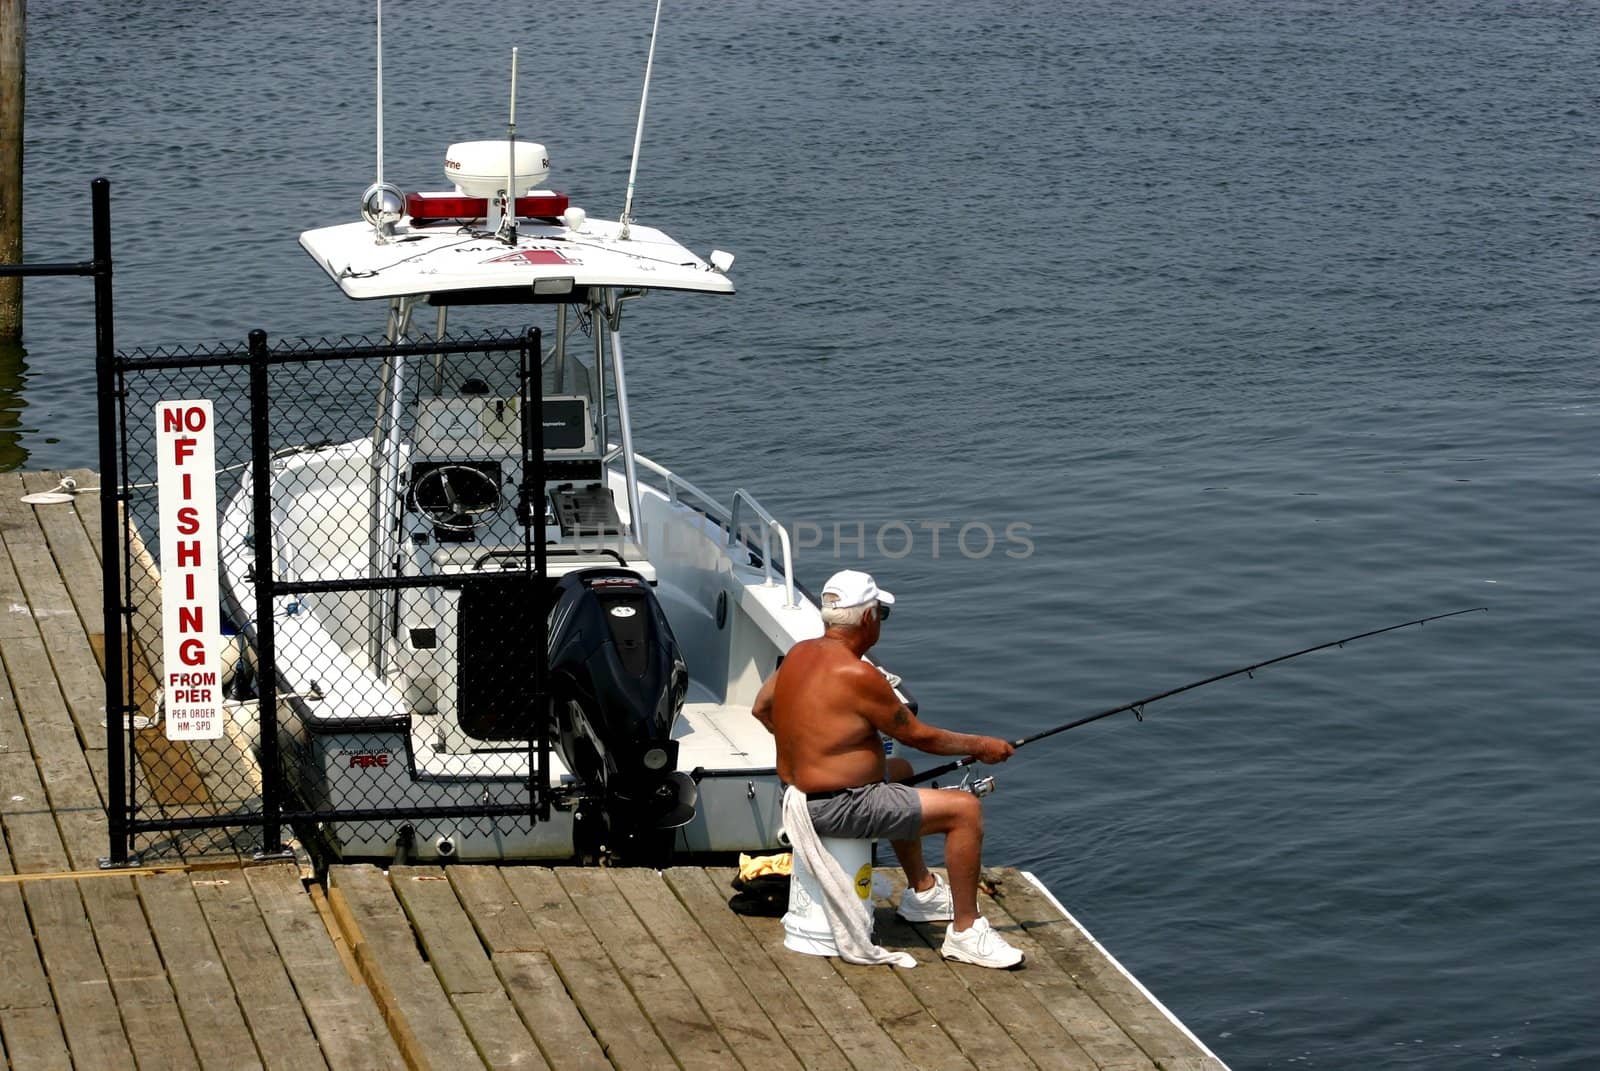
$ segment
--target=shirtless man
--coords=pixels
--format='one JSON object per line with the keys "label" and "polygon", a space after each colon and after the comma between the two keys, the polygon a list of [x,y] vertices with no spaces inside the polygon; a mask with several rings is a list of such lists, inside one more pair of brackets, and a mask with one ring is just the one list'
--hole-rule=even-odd
{"label": "shirtless man", "polygon": [[[895,598],[864,572],[843,570],[829,579],[822,592],[823,637],[798,642],[757,695],[752,712],[776,737],[778,775],[784,783],[806,793],[808,810],[818,835],[854,838],[889,838],[909,883],[897,912],[908,921],[949,921],[941,952],[946,958],[1006,969],[1020,964],[1024,955],[1006,942],[977,912],[976,896],[982,843],[982,813],[979,798],[967,792],[944,789],[919,789],[896,783],[912,775],[911,764],[900,758],[885,759],[880,731],[910,747],[939,756],[973,755],[985,763],[1004,762],[1014,747],[1000,738],[954,733],[924,723],[901,702],[881,672],[861,658],[877,641]],[[925,866],[921,836],[943,832],[949,884]]]}

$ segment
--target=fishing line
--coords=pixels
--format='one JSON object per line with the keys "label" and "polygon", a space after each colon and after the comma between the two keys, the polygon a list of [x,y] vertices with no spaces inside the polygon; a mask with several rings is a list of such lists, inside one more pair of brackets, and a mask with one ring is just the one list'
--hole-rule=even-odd
{"label": "fishing line", "polygon": [[[1342,647],[1347,643],[1413,626],[1422,626],[1430,622],[1474,612],[1487,612],[1488,607],[1473,607],[1427,617],[1363,632],[1312,646],[1198,680],[1047,729],[1011,742],[1014,749],[1119,713],[1132,712],[1139,721],[1144,721],[1144,708],[1149,704],[1210,684],[1243,674],[1253,677],[1255,670],[1332,647]],[[903,782],[912,785],[922,783],[974,764],[979,761],[976,757],[968,756],[919,773]]]}

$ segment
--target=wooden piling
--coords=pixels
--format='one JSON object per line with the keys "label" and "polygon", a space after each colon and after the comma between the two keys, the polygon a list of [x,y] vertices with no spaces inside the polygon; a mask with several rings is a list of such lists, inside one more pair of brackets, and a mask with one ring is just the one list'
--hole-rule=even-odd
{"label": "wooden piling", "polygon": [[[23,128],[25,85],[25,40],[26,0],[0,0],[0,263],[20,263],[22,259],[23,173]],[[0,343],[20,341],[22,328],[22,279],[18,277],[0,278]]]}

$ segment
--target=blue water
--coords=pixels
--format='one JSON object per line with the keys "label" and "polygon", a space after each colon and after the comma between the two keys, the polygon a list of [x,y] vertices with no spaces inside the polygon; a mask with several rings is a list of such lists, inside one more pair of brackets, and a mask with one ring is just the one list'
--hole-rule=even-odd
{"label": "blue water", "polygon": [[[1004,768],[989,807],[988,858],[1032,869],[1162,999],[1235,1068],[1600,1067],[1600,807],[1595,726],[1600,386],[1596,370],[1600,19],[1577,3],[917,3],[785,5],[684,0],[667,5],[635,212],[689,242],[738,253],[733,300],[654,296],[629,312],[639,447],[719,495],[747,486],[809,538],[798,571],[815,586],[838,565],[864,563],[901,596],[880,653],[913,683],[932,722],[1016,736],[1276,653],[1430,613],[1483,604],[1491,611],[1373,639],[1207,688],[1037,744]],[[381,310],[349,304],[294,245],[299,229],[347,219],[371,174],[371,29],[364,5],[304,0],[261,5],[31,3],[26,236],[36,259],[87,256],[87,179],[114,180],[120,345],[373,330]],[[556,184],[595,214],[620,206],[651,6],[644,1],[554,8],[462,1],[389,12],[387,173],[408,187],[438,188],[445,144],[502,132],[508,46],[523,46],[519,128],[550,146]],[[82,281],[30,283],[25,376],[8,460],[37,469],[95,464],[90,299]]]}

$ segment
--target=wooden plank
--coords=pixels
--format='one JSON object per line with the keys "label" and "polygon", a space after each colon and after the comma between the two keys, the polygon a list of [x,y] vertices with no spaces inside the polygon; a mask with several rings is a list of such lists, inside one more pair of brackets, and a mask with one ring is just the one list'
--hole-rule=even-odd
{"label": "wooden plank", "polygon": [[631,910],[606,871],[599,868],[562,868],[554,872],[580,915],[626,981],[657,1031],[683,1066],[734,1071],[741,1067],[733,1049],[672,963]]}
{"label": "wooden plank", "polygon": [[522,1022],[471,922],[441,868],[435,867],[392,867],[389,883],[404,909],[434,971],[484,1062],[492,1068],[545,1068],[549,1066],[532,1036]]}
{"label": "wooden plank", "polygon": [[76,883],[97,942],[100,955],[123,1018],[124,1029],[141,1071],[154,1068],[198,1069],[199,1062],[188,1039],[186,1029],[132,879]]}
{"label": "wooden plank", "polygon": [[59,474],[72,477],[77,481],[79,489],[71,508],[77,520],[84,528],[85,536],[97,559],[100,557],[100,514],[101,504],[100,499],[101,475],[87,469],[69,469]]}
{"label": "wooden plank", "polygon": [[828,959],[793,953],[782,947],[783,932],[779,919],[743,917],[739,920],[766,948],[775,966],[782,972],[819,1020],[827,1026],[835,1042],[856,1067],[865,1070],[887,1067],[915,1067],[851,987],[843,983]]}
{"label": "wooden plank", "polygon": [[498,992],[501,986],[485,948],[443,869],[439,867],[394,866],[390,872],[390,885],[410,920],[432,967],[445,991],[452,994]]}
{"label": "wooden plank", "polygon": [[[7,842],[5,838],[3,823],[0,823],[0,886],[16,883],[16,877]],[[5,785],[0,785],[2,791]]]}
{"label": "wooden plank", "polygon": [[[1026,968],[1020,973],[1024,986],[1065,1030],[1095,1067],[1152,1071],[1152,1061],[1094,999],[1092,995],[1067,975],[1038,942],[1010,917],[988,891],[980,890],[979,909],[1007,939],[1026,954]],[[1015,870],[991,869],[985,873],[987,887],[997,890],[1005,888],[1009,882],[1023,880]],[[983,969],[956,964],[958,974],[975,984],[983,984]],[[930,927],[918,926],[930,944],[942,939],[942,930],[935,936]]]}
{"label": "wooden plank", "polygon": [[[11,1067],[21,1069],[68,1067],[70,1059],[29,920],[21,888],[9,879],[15,877],[4,831],[0,827],[0,1045],[7,1053]],[[16,794],[18,786],[0,765],[0,800]],[[0,674],[0,708],[9,696]]]}
{"label": "wooden plank", "polygon": [[[775,972],[782,976],[852,1067],[862,1071],[884,1071],[891,1068],[912,1068],[912,1064],[825,959],[792,953],[782,948],[782,927],[778,919],[738,917],[727,908],[724,890],[733,871],[724,869],[674,868],[668,871],[668,882],[690,912],[709,919],[718,908],[725,913],[728,927],[743,929],[764,958],[756,972]],[[801,1051],[791,1037],[791,1048]],[[741,969],[742,978],[752,976]]]}
{"label": "wooden plank", "polygon": [[[123,704],[136,708],[141,717],[154,718],[156,714],[155,696],[157,692],[157,682],[152,671],[143,655],[138,643],[134,641],[132,645],[131,664],[125,662],[123,683],[125,692],[122,698]],[[105,636],[90,634],[89,643],[97,663],[102,667],[102,677],[105,660]],[[101,737],[106,736],[106,725],[101,725]],[[125,660],[129,657],[125,648]]]}
{"label": "wooden plank", "polygon": [[[78,498],[72,502],[34,508],[35,515],[86,635],[103,639],[104,627],[101,566],[96,548],[91,544],[79,512],[85,499]],[[65,476],[76,480],[79,487],[97,486],[99,478],[83,470],[76,472],[26,472],[22,474],[25,490],[31,493],[52,490]],[[96,494],[86,503],[96,511],[99,507],[99,500]]]}
{"label": "wooden plank", "polygon": [[[1030,944],[1090,999],[1071,1005],[1059,1000],[1051,1006],[1069,1013],[1082,1032],[1084,1048],[1098,1059],[1108,1059],[1125,1050],[1116,1037],[1117,1031],[1126,1036],[1158,1067],[1173,1067],[1190,1060],[1189,1066],[1222,1068],[1220,1063],[1209,1059],[1189,1035],[1152,1003],[1133,981],[1106,958],[1081,931],[1015,869],[1001,870],[1003,879],[993,899],[986,896],[983,910],[1005,915],[1021,929],[1020,943]],[[1116,1026],[1116,1033],[1105,1025],[1089,1026],[1100,1021],[1093,1012],[1096,1008]]]}
{"label": "wooden plank", "polygon": [[578,1071],[603,1071],[612,1065],[546,952],[541,951],[543,941],[504,879],[500,868],[485,866],[453,866],[443,870],[482,946],[489,951],[491,964],[504,989],[552,1069],[572,1068]]}
{"label": "wooden plank", "polygon": [[136,878],[135,886],[166,968],[186,1029],[202,1068],[212,1069],[262,1067],[224,965],[196,899],[191,877],[181,873],[167,873]]}
{"label": "wooden plank", "polygon": [[0,1009],[0,1035],[9,1056],[10,1067],[15,1071],[58,1071],[71,1066],[71,1059],[62,1035],[56,1010],[52,1006],[40,1008]]}
{"label": "wooden plank", "polygon": [[6,675],[0,672],[0,830],[9,851],[1,852],[0,872],[34,873],[66,869],[66,856],[49,802],[31,752],[31,747]]}
{"label": "wooden plank", "polygon": [[4,867],[0,865],[0,885],[20,885],[38,881],[65,880],[79,881],[86,880],[105,880],[171,873],[188,873],[191,869],[189,864],[174,864],[97,870],[65,870],[18,874],[5,872]]}
{"label": "wooden plank", "polygon": [[544,952],[494,952],[491,961],[506,993],[539,1046],[549,1066],[556,1071],[611,1071],[612,1065],[571,997],[549,957]]}
{"label": "wooden plank", "polygon": [[[110,798],[109,789],[108,766],[108,750],[104,747],[86,749],[83,754],[89,769],[90,779],[96,787],[102,800]],[[102,729],[102,740],[105,733]]]}
{"label": "wooden plank", "polygon": [[[124,703],[141,716],[155,723],[160,717],[161,692],[159,663],[161,636],[157,633],[143,638],[137,635],[131,636],[125,649],[127,694],[123,697]],[[153,646],[155,653],[150,653]]]}
{"label": "wooden plank", "polygon": [[502,875],[511,871],[491,866],[451,866],[445,870],[452,889],[464,907],[482,943],[493,955],[510,952],[544,951],[543,941]]}
{"label": "wooden plank", "polygon": [[[304,890],[296,867],[288,864],[248,869],[244,874],[281,959],[320,1044],[329,1067],[336,1071],[361,1068],[400,1068],[404,1066],[398,1047],[386,1028],[371,994],[351,982],[315,909]],[[257,1040],[264,1038],[262,1030],[251,1025]]]}
{"label": "wooden plank", "polygon": [[[902,975],[922,972],[918,967],[910,970],[883,966],[850,964],[838,959],[827,960],[838,975],[856,994],[870,1013],[912,1062],[920,1068],[939,1068],[954,1071],[973,1071],[973,1066],[945,1030],[943,1025],[918,999]],[[884,934],[878,933],[879,944],[885,943]],[[922,944],[913,937],[912,944]]]}
{"label": "wooden plank", "polygon": [[11,691],[8,678],[0,671],[0,756],[9,755],[31,756],[31,750],[16,701]]}
{"label": "wooden plank", "polygon": [[516,1071],[546,1071],[550,1066],[506,992],[498,985],[493,992],[450,994],[449,1000],[465,1027],[484,1066],[493,1069],[512,1069]]}
{"label": "wooden plank", "polygon": [[20,497],[24,492],[22,488],[21,476],[20,472],[5,472],[0,474],[0,494],[9,494],[13,497]]}
{"label": "wooden plank", "polygon": [[322,885],[310,882],[307,886],[307,893],[328,931],[340,959],[353,983],[360,985],[364,985],[361,969],[338,921],[335,917]]}
{"label": "wooden plank", "polygon": [[318,1042],[242,869],[224,869],[191,875],[188,879],[258,1052],[268,1071],[311,1071],[326,1067]]}
{"label": "wooden plank", "polygon": [[124,1031],[117,1004],[96,947],[95,940],[75,882],[38,882],[21,887],[72,1059],[79,1068],[134,1069],[134,1055]]}
{"label": "wooden plank", "polygon": [[27,754],[0,753],[0,820],[9,854],[7,869],[26,874],[59,871],[68,868],[67,858],[45,790],[31,757]]}
{"label": "wooden plank", "polygon": [[544,946],[533,951],[546,951],[571,996],[613,1064],[622,1068],[672,1067],[674,1060],[665,1044],[550,869],[539,867],[519,867],[502,870],[502,877],[533,927],[535,939]]}
{"label": "wooden plank", "polygon": [[101,673],[87,642],[87,634],[38,519],[37,510],[61,509],[60,505],[33,507],[20,502],[20,494],[12,495],[9,487],[0,493],[0,529],[24,598],[6,603],[7,616],[27,616],[36,624],[68,710],[86,748],[99,746],[104,734],[99,728],[104,698]]}
{"label": "wooden plank", "polygon": [[[932,977],[952,980],[988,1012],[1006,1037],[1020,1047],[1037,1067],[1051,1071],[1089,1071],[1105,1065],[1096,1062],[1079,1044],[1079,1035],[1065,1026],[1050,1007],[1068,999],[1083,1000],[1081,993],[1072,998],[1058,991],[1059,978],[1050,979],[1040,950],[1024,948],[1030,954],[1021,972],[1003,972],[945,961],[939,952],[946,923],[909,925],[887,910],[876,917],[886,934],[912,934],[923,942],[925,951],[910,950],[921,960],[924,955],[943,969]],[[896,869],[880,870],[889,879],[892,896],[904,888],[903,874]],[[1130,1051],[1130,1067],[1146,1068],[1149,1062],[1123,1038]],[[910,979],[913,986],[931,981],[929,975]],[[964,1043],[957,1028],[958,1040],[971,1055],[977,1046]],[[952,999],[949,993],[923,1001]]]}
{"label": "wooden plank", "polygon": [[[993,984],[992,995],[1007,993],[1024,998],[1036,1014],[1031,1020],[1016,1015],[1007,1020],[997,1019],[984,997],[964,983],[957,970],[913,927],[899,918],[891,907],[883,905],[876,908],[875,929],[878,940],[886,946],[905,951],[917,958],[917,969],[896,972],[897,977],[975,1066],[984,1070],[1010,1068],[1047,1068],[1051,1071],[1086,1071],[1094,1065],[1077,1050],[1078,1063],[1070,1059],[1076,1045],[1038,1003],[1019,991],[1016,979],[994,971],[977,971]],[[1015,1035],[1007,1026],[1022,1027]],[[901,874],[897,893],[905,882]],[[943,924],[936,927],[942,936]]]}
{"label": "wooden plank", "polygon": [[[142,772],[146,800],[161,807],[205,805],[211,802],[211,795],[195,762],[190,741],[169,741],[161,726],[135,730],[132,735],[134,749]],[[212,742],[200,744],[202,750]]]}
{"label": "wooden plank", "polygon": [[378,1006],[409,1064],[443,1069],[468,1066],[478,1060],[473,1044],[433,971],[418,953],[416,938],[383,873],[371,865],[335,866],[328,872],[328,898]]}
{"label": "wooden plank", "polygon": [[355,982],[370,992],[407,1068],[433,1068],[432,1064],[409,1019],[404,1015],[398,998],[385,977],[371,966],[371,952],[366,945],[342,895],[338,890],[329,890],[328,911],[334,921],[332,933],[337,941],[341,937],[348,944],[358,972]]}
{"label": "wooden plank", "polygon": [[[640,868],[620,868],[606,872],[628,906],[690,988],[723,1035],[746,1064],[763,1068],[792,1068],[799,1071],[803,1065],[790,1048],[779,1029],[693,917],[686,910],[658,872]],[[711,919],[712,924],[725,924],[723,912]]]}
{"label": "wooden plank", "polygon": [[782,974],[775,970],[765,950],[745,927],[739,924],[726,903],[727,894],[716,887],[700,868],[684,867],[671,869],[662,876],[687,914],[697,920],[702,931],[778,1027],[788,1045],[809,1071],[846,1071],[852,1065]]}
{"label": "wooden plank", "polygon": [[[9,607],[26,603],[9,555],[0,552],[0,654],[15,702],[70,861],[77,868],[91,867],[108,846],[102,799],[84,755],[84,750],[51,667],[48,653],[31,614],[4,612]],[[9,544],[0,533],[0,551],[9,551]]]}
{"label": "wooden plank", "polygon": [[65,1067],[69,1062],[68,1051],[57,1017],[50,985],[40,960],[24,902],[22,890],[15,886],[0,887],[0,1000],[0,1034],[13,1067]]}

